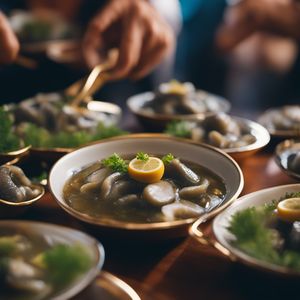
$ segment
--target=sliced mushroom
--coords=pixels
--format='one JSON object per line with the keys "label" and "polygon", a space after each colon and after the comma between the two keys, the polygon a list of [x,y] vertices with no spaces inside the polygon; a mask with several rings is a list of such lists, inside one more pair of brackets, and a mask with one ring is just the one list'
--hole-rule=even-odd
{"label": "sliced mushroom", "polygon": [[32,279],[16,278],[8,276],[6,283],[11,287],[17,290],[33,293],[38,294],[41,296],[44,295],[46,296],[51,290],[50,286],[43,281],[44,280],[36,279]]}
{"label": "sliced mushroom", "polygon": [[300,152],[298,152],[298,153],[290,155],[288,159],[288,168],[293,171],[300,174]]}
{"label": "sliced mushroom", "polygon": [[210,144],[216,147],[224,149],[224,148],[228,148],[229,144],[229,142],[226,137],[217,131],[211,131],[210,133],[209,131],[208,138],[209,144]]}
{"label": "sliced mushroom", "polygon": [[1,185],[0,194],[0,198],[5,200],[17,202],[25,201],[33,198],[38,195],[39,191],[31,187],[31,183],[29,179],[25,175],[23,171],[19,167],[13,166],[2,166],[0,169],[0,187]]}
{"label": "sliced mushroom", "polygon": [[228,115],[224,113],[218,113],[218,114],[211,116],[207,117],[202,123],[204,127],[207,131],[211,131],[213,130],[217,131],[222,134],[232,134],[236,136],[240,136],[240,128],[237,122],[232,118]]}
{"label": "sliced mushroom", "polygon": [[175,159],[168,165],[168,169],[172,169],[170,170],[172,174],[176,174],[180,179],[190,184],[198,184],[200,181],[200,177],[188,167],[185,164],[181,163],[179,159]]}
{"label": "sliced mushroom", "polygon": [[102,183],[100,193],[100,198],[103,199],[107,199],[112,189],[113,184],[117,181],[123,178],[124,176],[125,175],[119,172],[114,172],[116,173],[113,173],[107,177],[105,179]]}
{"label": "sliced mushroom", "polygon": [[205,132],[203,128],[199,127],[195,127],[191,129],[191,139],[195,141],[199,141],[197,142],[203,141],[205,136]]}
{"label": "sliced mushroom", "polygon": [[187,187],[182,188],[179,192],[179,194],[180,198],[185,199],[198,199],[206,192],[208,187],[210,183],[207,179],[204,179],[202,183],[200,185]]}
{"label": "sliced mushroom", "polygon": [[86,183],[80,187],[80,192],[85,193],[95,192],[99,191],[104,180],[111,174],[111,170],[107,168],[103,168],[99,169],[90,174],[86,179]]}
{"label": "sliced mushroom", "polygon": [[159,207],[172,202],[175,200],[176,192],[175,187],[170,183],[166,181],[159,181],[159,182],[147,185],[144,190],[142,195],[145,200],[151,204],[155,206],[159,206]]}
{"label": "sliced mushroom", "polygon": [[116,203],[123,206],[129,206],[137,204],[140,200],[138,196],[135,194],[129,194],[127,195],[122,197],[118,199]]}
{"label": "sliced mushroom", "polygon": [[85,183],[87,178],[92,174],[103,167],[102,163],[99,161],[96,162],[89,166],[84,168],[76,173],[72,176],[72,182],[77,184],[80,183]]}
{"label": "sliced mushroom", "polygon": [[163,206],[161,210],[166,220],[170,221],[178,219],[195,218],[199,216],[204,213],[204,208],[196,204],[189,201],[181,200],[180,201]]}
{"label": "sliced mushroom", "polygon": [[124,177],[123,178],[114,183],[108,196],[107,195],[107,199],[113,200],[113,201],[123,197],[127,195],[132,193],[134,190],[136,185],[135,184],[132,180],[127,179],[123,179]]}

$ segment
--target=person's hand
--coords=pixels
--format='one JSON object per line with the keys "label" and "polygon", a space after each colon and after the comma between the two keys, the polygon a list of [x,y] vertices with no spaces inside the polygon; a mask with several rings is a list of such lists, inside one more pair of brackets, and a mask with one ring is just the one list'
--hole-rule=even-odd
{"label": "person's hand", "polygon": [[266,32],[283,36],[289,37],[300,40],[300,4],[293,0],[243,0],[238,4],[231,7],[229,6],[225,14],[223,23],[217,32],[216,41],[218,48],[224,51],[229,51],[254,33],[257,32]]}
{"label": "person's hand", "polygon": [[128,77],[134,79],[138,79],[146,75],[173,49],[175,38],[172,30],[159,14],[149,3],[144,0],[110,0],[107,4],[94,18],[90,23],[86,32],[83,44],[83,54],[89,66],[92,67],[104,60],[102,55],[112,48],[117,48],[119,51],[119,58],[114,68],[110,71],[111,79],[118,79]]}
{"label": "person's hand", "polygon": [[0,12],[0,64],[8,64],[13,62],[17,56],[19,49],[19,43],[6,18],[3,13]]}

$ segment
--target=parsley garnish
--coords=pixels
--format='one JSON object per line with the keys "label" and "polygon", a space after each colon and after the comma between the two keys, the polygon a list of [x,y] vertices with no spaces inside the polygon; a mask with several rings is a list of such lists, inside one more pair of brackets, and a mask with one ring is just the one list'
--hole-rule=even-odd
{"label": "parsley garnish", "polygon": [[114,153],[114,154],[105,159],[102,160],[102,162],[104,166],[109,168],[115,172],[126,173],[128,170],[128,166],[127,162],[118,155],[119,154]]}
{"label": "parsley garnish", "polygon": [[173,154],[169,153],[168,154],[162,157],[162,160],[164,164],[168,164],[171,163],[172,160],[174,160],[174,158]]}
{"label": "parsley garnish", "polygon": [[148,161],[149,157],[149,155],[143,152],[138,152],[136,156],[136,160],[137,159],[145,162]]}

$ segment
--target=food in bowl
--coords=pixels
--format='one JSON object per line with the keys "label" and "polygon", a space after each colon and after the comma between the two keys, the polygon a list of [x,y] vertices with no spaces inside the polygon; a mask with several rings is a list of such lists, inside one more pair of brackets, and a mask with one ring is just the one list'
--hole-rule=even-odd
{"label": "food in bowl", "polygon": [[24,146],[22,141],[16,134],[13,129],[13,121],[11,117],[10,117],[2,106],[0,106],[0,153],[7,153],[15,151],[19,149],[23,146]]}
{"label": "food in bowl", "polygon": [[63,196],[67,204],[75,210],[95,218],[103,219],[108,218],[120,221],[138,223],[151,223],[183,219],[194,218],[216,207],[222,203],[225,197],[226,189],[224,182],[213,172],[195,163],[175,158],[172,154],[160,155],[151,155],[141,152],[136,154],[127,155],[122,157],[115,153],[105,159],[95,162],[76,171],[66,183],[63,190]]}
{"label": "food in bowl", "polygon": [[300,196],[300,192],[295,192],[284,195],[278,199],[266,199],[268,204],[247,208],[236,212],[232,215],[227,229],[234,237],[231,243],[240,250],[257,259],[262,261],[291,269],[298,272],[300,271]]}
{"label": "food in bowl", "polygon": [[116,125],[117,120],[115,116],[99,111],[95,111],[84,108],[75,108],[66,104],[69,99],[65,95],[57,93],[49,93],[47,94],[38,94],[32,98],[23,101],[17,105],[13,105],[8,108],[12,113],[14,120],[14,131],[20,138],[24,140],[25,144],[30,145],[35,148],[73,148],[97,140],[113,136],[124,134],[125,132]]}
{"label": "food in bowl", "polygon": [[289,155],[288,160],[288,168],[292,171],[300,175],[300,151],[296,152],[298,153],[293,153]]}
{"label": "food in bowl", "polygon": [[16,11],[10,16],[9,20],[12,27],[21,43],[29,43],[42,42],[61,39],[67,39],[74,38],[79,35],[78,29],[74,24],[70,24],[60,16],[52,12],[53,11],[44,10],[35,13],[23,11]]}
{"label": "food in bowl", "polygon": [[259,122],[268,129],[270,133],[275,134],[280,132],[284,133],[285,132],[290,132],[295,135],[299,134],[300,128],[300,105],[289,105],[278,108],[271,109],[267,111],[260,117]]}
{"label": "food in bowl", "polygon": [[87,286],[98,274],[102,266],[104,259],[104,252],[102,246],[97,241],[83,233],[75,230],[59,226],[48,224],[24,221],[12,221],[0,221],[0,298],[4,300],[19,300],[26,299],[35,300],[58,299],[68,299],[75,295]]}
{"label": "food in bowl", "polygon": [[193,84],[189,82],[181,83],[175,80],[169,81],[171,82],[161,84],[158,88],[154,95],[153,99],[144,103],[142,110],[147,113],[153,114],[176,115],[184,115],[204,113],[211,112],[217,112],[221,110],[221,105],[219,99],[203,91],[196,90]]}
{"label": "food in bowl", "polygon": [[41,193],[41,189],[37,185],[33,184],[30,180],[24,173],[22,169],[16,166],[12,165],[4,165],[0,167],[0,199],[11,202],[15,202],[17,203],[24,202],[37,198]]}
{"label": "food in bowl", "polygon": [[165,132],[173,136],[188,138],[192,139],[193,141],[206,143],[222,149],[238,148],[250,145],[256,142],[256,137],[251,133],[251,129],[245,124],[230,116],[224,113],[218,113],[218,114],[206,117],[203,121],[176,121],[169,123]]}

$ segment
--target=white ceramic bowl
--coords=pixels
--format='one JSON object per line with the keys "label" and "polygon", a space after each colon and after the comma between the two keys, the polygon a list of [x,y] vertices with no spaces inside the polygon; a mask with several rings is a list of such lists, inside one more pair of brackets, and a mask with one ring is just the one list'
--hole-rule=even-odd
{"label": "white ceramic bowl", "polygon": [[[26,236],[44,237],[51,244],[71,244],[81,243],[85,248],[92,259],[92,267],[76,279],[63,289],[53,293],[51,296],[51,300],[64,300],[69,299],[76,295],[88,286],[97,276],[102,268],[104,261],[104,250],[102,245],[97,240],[86,234],[80,231],[57,225],[44,223],[27,221],[10,220],[8,221],[0,221],[0,232],[7,234],[9,232],[19,234],[23,234]],[[0,300],[1,296],[1,289],[0,292]]]}
{"label": "white ceramic bowl", "polygon": [[293,184],[291,185],[287,185],[279,186],[261,190],[244,196],[239,199],[231,206],[215,218],[213,222],[213,232],[215,236],[217,241],[224,247],[238,260],[247,265],[268,271],[275,272],[287,275],[296,275],[300,276],[299,272],[292,271],[288,268],[269,263],[256,259],[242,251],[232,245],[233,235],[226,229],[229,225],[230,220],[233,214],[234,214],[238,211],[243,210],[249,207],[258,206],[262,205],[266,203],[270,202],[275,199],[278,199],[283,196],[287,193],[300,192],[300,184]]}
{"label": "white ceramic bowl", "polygon": [[198,164],[212,171],[222,179],[226,186],[226,194],[225,199],[221,205],[213,210],[213,214],[217,213],[228,205],[238,197],[243,187],[243,175],[237,163],[228,155],[212,147],[205,145],[197,144],[157,134],[135,134],[108,139],[95,144],[81,148],[70,153],[60,159],[53,167],[49,176],[49,182],[50,190],[60,206],[70,214],[80,220],[99,227],[119,230],[144,232],[148,231],[167,231],[173,229],[176,231],[181,229],[185,232],[178,235],[187,235],[187,226],[196,220],[194,218],[190,219],[152,223],[134,223],[122,222],[117,220],[96,218],[79,212],[70,207],[66,202],[63,196],[63,189],[65,184],[74,172],[89,164],[107,157],[113,153],[117,153],[121,155],[131,154],[140,151],[163,155],[171,152],[173,155]]}
{"label": "white ceramic bowl", "polygon": [[205,94],[209,97],[215,98],[215,99],[219,105],[218,111],[210,111],[202,113],[192,114],[173,114],[151,113],[147,112],[144,108],[145,105],[150,102],[155,98],[155,92],[147,92],[135,95],[130,97],[127,101],[127,105],[131,112],[135,115],[145,128],[152,129],[150,130],[160,131],[165,128],[168,123],[175,120],[201,120],[208,116],[216,114],[218,112],[227,112],[230,110],[231,106],[229,102],[223,98],[219,96],[211,94],[207,92],[198,90],[198,92]]}

